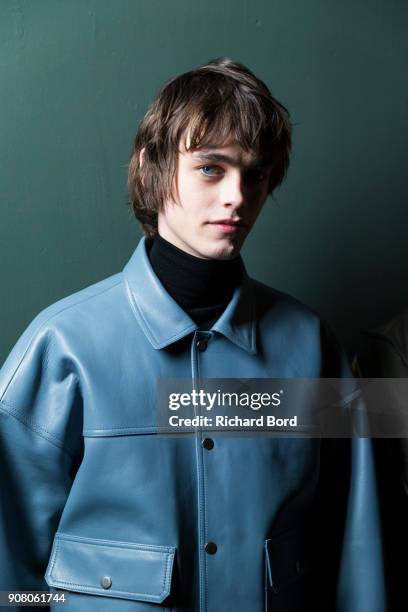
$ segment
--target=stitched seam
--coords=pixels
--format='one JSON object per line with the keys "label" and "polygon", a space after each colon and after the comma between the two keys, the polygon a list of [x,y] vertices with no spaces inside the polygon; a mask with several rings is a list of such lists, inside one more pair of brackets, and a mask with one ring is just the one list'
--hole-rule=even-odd
{"label": "stitched seam", "polygon": [[9,411],[1,407],[1,405],[6,406],[13,407],[0,399],[0,411],[14,418],[28,429],[39,436],[47,441],[54,446],[58,448],[67,454],[70,458],[75,460],[77,458],[77,454],[69,448],[64,446],[64,443],[52,434],[43,428],[35,424],[35,422],[30,419],[24,418],[17,412],[13,410]]}
{"label": "stitched seam", "polygon": [[58,538],[56,538],[53,550],[52,557],[51,565],[48,573],[49,573],[50,578],[52,579],[52,574],[55,564],[59,542]]}
{"label": "stitched seam", "polygon": [[83,430],[83,435],[90,437],[101,437],[118,434],[123,435],[132,434],[132,432],[137,435],[137,431],[141,434],[145,433],[147,434],[152,433],[152,434],[160,432],[162,430],[167,432],[167,426],[148,426],[146,427],[131,427],[121,428],[111,427],[104,429],[89,429]]}
{"label": "stitched seam", "polygon": [[[204,528],[204,540],[207,541],[208,539],[208,518],[206,510],[208,506],[207,499],[207,489],[206,484],[207,480],[206,469],[204,458],[204,450],[201,446],[202,462],[203,486],[203,502],[204,510],[203,508]],[[207,611],[208,593],[209,592],[208,585],[208,570],[207,555],[204,556],[205,562],[204,570],[205,586],[206,593],[205,604],[205,608]]]}
{"label": "stitched seam", "polygon": [[97,538],[90,538],[58,532],[56,534],[56,538],[60,540],[74,541],[91,545],[104,546],[111,548],[124,548],[140,550],[150,550],[154,552],[165,553],[167,554],[172,552],[173,548],[169,546],[165,546],[150,544],[140,544],[124,541],[108,540]]}
{"label": "stitched seam", "polygon": [[[206,511],[208,507],[207,488],[207,479],[205,459],[205,451],[200,442],[201,469],[202,477],[202,486],[203,496],[202,511],[204,531],[204,542],[208,541],[208,515]],[[208,555],[203,553],[204,563],[204,580],[205,596],[204,607],[206,611],[208,608],[208,595],[209,591],[208,576]],[[197,362],[198,378],[201,382],[201,362],[199,357],[199,353],[197,353]],[[210,341],[211,337],[207,339]]]}
{"label": "stitched seam", "polygon": [[4,400],[0,400],[0,404],[9,408],[10,408],[10,411],[4,410],[9,414],[34,431],[38,433],[42,433],[46,435],[57,443],[63,445],[63,441],[43,427],[37,424],[36,421],[29,417],[25,417],[22,409],[18,408],[14,405]]}
{"label": "stitched seam", "polygon": [[84,584],[69,582],[54,578],[54,582],[59,585],[64,586],[77,587],[81,589],[81,592],[89,592],[101,594],[106,594],[106,596],[125,595],[141,598],[142,597],[148,597],[156,600],[161,597],[161,593],[158,595],[154,593],[149,593],[111,589],[105,590],[99,587],[90,585],[90,586]]}
{"label": "stitched seam", "polygon": [[162,595],[164,591],[163,586],[161,593],[158,594],[150,592],[129,591],[113,589],[105,590],[100,587],[79,583],[69,582],[56,578],[54,578],[55,583],[66,586],[77,587],[84,591],[102,593],[106,593],[107,596],[113,596],[118,594],[141,597],[148,597],[158,599],[163,596]]}
{"label": "stitched seam", "polygon": [[[205,512],[205,492],[204,485],[203,462],[202,454],[203,450],[201,444],[201,435],[197,436],[197,446],[199,443],[197,456],[198,464],[198,472],[199,478],[198,482],[199,496],[198,504],[199,510],[199,530],[200,536],[199,557],[202,561],[199,563],[200,571],[200,584],[203,579],[204,587],[204,599],[203,604],[204,608],[203,612],[207,611],[207,559],[203,547],[206,535]],[[201,372],[199,354],[196,347],[196,343],[193,338],[193,347],[197,376],[197,382],[199,383],[201,376]],[[201,537],[202,531],[201,522],[203,522],[204,537]],[[201,599],[201,592],[200,594],[200,601]],[[200,602],[200,609],[201,607],[201,600]]]}
{"label": "stitched seam", "polygon": [[[118,429],[94,430],[83,430],[83,437],[90,438],[123,437],[127,436],[148,435],[158,435],[162,432],[166,434],[172,435],[167,426],[155,426],[151,428],[133,428],[131,427],[119,430]],[[315,431],[314,426],[309,426],[305,425],[301,426],[297,425],[296,432],[305,433],[309,433]],[[217,431],[224,432],[233,431],[239,433],[242,429],[238,427],[233,428],[226,425],[224,426],[217,426]],[[259,428],[255,426],[249,426],[245,428],[245,432],[254,432],[259,431]],[[293,428],[286,427],[279,427],[279,432],[293,432]],[[182,436],[194,435],[194,431],[185,431]],[[346,402],[344,407],[348,407],[348,402]]]}
{"label": "stitched seam", "polygon": [[113,431],[124,431],[133,430],[140,431],[138,430],[145,431],[143,430],[149,431],[157,428],[157,426],[152,424],[147,425],[139,427],[137,426],[111,426],[104,428],[103,427],[95,429],[90,428],[83,431],[89,432],[108,431],[112,430]]}
{"label": "stitched seam", "polygon": [[[197,478],[197,496],[198,518],[198,560],[199,590],[199,610],[202,611],[202,592],[201,585],[202,563],[202,538],[200,522],[201,511],[200,508],[200,501],[201,497],[200,490],[200,479],[199,456],[199,446],[198,448],[199,438],[197,432],[195,432],[195,454]],[[198,367],[195,348],[195,344],[197,337],[197,332],[195,332],[192,339],[190,354],[191,362],[191,374],[193,386],[195,385],[197,379]]]}
{"label": "stitched seam", "polygon": [[160,592],[159,597],[163,597],[162,596],[165,592],[166,591],[165,586],[168,579],[168,576],[170,568],[170,554],[167,554],[165,572],[163,578],[161,594]]}

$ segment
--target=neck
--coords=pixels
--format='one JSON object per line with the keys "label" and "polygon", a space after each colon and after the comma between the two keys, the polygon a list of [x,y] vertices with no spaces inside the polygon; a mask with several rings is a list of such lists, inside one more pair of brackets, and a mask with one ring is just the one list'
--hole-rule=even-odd
{"label": "neck", "polygon": [[241,281],[244,268],[242,260],[240,256],[230,260],[202,259],[189,254],[170,243],[158,234],[150,243],[149,257],[153,268],[160,281],[168,292],[179,305],[190,314],[199,309],[215,308],[219,306],[223,310],[231,298],[235,288]]}

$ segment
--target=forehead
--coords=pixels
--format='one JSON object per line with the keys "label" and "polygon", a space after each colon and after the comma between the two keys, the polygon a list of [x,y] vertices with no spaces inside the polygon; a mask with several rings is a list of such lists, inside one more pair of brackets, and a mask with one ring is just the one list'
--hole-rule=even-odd
{"label": "forehead", "polygon": [[181,147],[180,154],[187,159],[193,162],[221,162],[230,164],[234,166],[257,166],[266,165],[265,159],[260,152],[256,150],[246,151],[236,142],[231,141],[221,145],[212,146],[209,144],[199,148],[187,150],[184,146]]}

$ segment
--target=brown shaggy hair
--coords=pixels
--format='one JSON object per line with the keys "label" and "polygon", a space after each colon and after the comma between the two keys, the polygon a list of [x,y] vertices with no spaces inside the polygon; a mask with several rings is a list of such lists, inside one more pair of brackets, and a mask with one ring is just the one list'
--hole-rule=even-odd
{"label": "brown shaggy hair", "polygon": [[[265,84],[243,65],[226,58],[218,58],[176,77],[165,83],[140,123],[133,145],[128,171],[128,185],[131,206],[147,237],[153,237],[157,232],[158,212],[162,210],[165,202],[174,198],[173,189],[177,168],[180,146],[184,146],[187,151],[209,146],[221,146],[231,139],[239,143],[245,152],[255,151],[272,169],[269,194],[282,182],[288,169],[291,144],[291,125],[288,110],[273,97]],[[139,160],[140,151],[145,148],[142,167]]]}

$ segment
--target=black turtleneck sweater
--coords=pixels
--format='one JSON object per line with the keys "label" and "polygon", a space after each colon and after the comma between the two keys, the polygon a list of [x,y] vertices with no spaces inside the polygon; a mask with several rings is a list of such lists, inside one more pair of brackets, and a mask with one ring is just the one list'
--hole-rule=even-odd
{"label": "black turtleneck sweater", "polygon": [[170,243],[157,234],[154,239],[147,242],[149,258],[154,271],[167,291],[186,313],[199,325],[200,329],[209,329],[222,313],[231,299],[234,290],[241,281],[243,273],[243,263],[240,256],[230,260],[204,259],[189,254]]}

